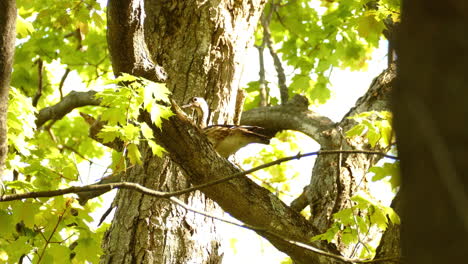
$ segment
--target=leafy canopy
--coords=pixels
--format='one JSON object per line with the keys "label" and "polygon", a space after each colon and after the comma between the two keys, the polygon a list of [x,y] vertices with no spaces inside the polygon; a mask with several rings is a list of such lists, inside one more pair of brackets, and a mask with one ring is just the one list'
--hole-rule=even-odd
{"label": "leafy canopy", "polygon": [[[303,0],[291,1],[281,0],[279,1],[270,1],[267,5],[264,14],[271,14],[271,20],[269,27],[275,50],[280,55],[287,73],[287,83],[289,94],[302,94],[308,97],[311,102],[324,103],[330,98],[331,94],[329,89],[330,83],[329,78],[334,68],[349,68],[353,70],[365,70],[371,54],[378,46],[385,26],[384,19],[399,20],[400,0],[343,0],[339,1],[319,0]],[[247,87],[248,96],[247,101],[247,108],[252,108],[259,104],[258,81],[255,81]],[[260,47],[264,41],[263,29],[260,25],[255,35],[256,39],[255,46]],[[279,101],[274,91],[270,96],[276,97],[276,100],[270,100],[273,105]],[[269,85],[274,82],[268,82]]]}
{"label": "leafy canopy", "polygon": [[[70,1],[66,0],[17,0],[18,11],[17,28],[17,40],[8,109],[8,139],[9,149],[7,167],[11,174],[3,179],[6,194],[48,190],[92,183],[84,177],[83,172],[97,166],[105,156],[112,156],[113,163],[105,170],[112,174],[127,167],[121,162],[127,160],[135,164],[141,163],[138,147],[143,142],[149,145],[155,155],[162,155],[164,149],[155,143],[151,129],[145,124],[137,122],[136,118],[140,110],[148,111],[155,125],[160,126],[162,118],[168,118],[171,114],[169,108],[160,104],[168,101],[169,91],[163,86],[144,79],[125,75],[114,80],[107,50],[105,11],[95,0]],[[73,194],[51,198],[42,198],[0,203],[0,263],[15,263],[27,258],[33,263],[56,263],[59,258],[64,263],[98,263],[101,252],[101,242],[103,233],[108,227],[107,223],[97,228],[91,215],[101,203],[96,200],[89,201],[85,206],[80,205]],[[72,90],[89,90],[100,90],[97,96],[102,102],[101,107],[83,107],[81,111],[106,123],[105,128],[99,135],[105,142],[119,139],[125,144],[124,152],[109,153],[109,149],[97,143],[89,137],[89,125],[75,110],[60,120],[51,120],[39,128],[35,127],[36,115],[42,108],[56,104]],[[97,175],[92,181],[98,180]]]}

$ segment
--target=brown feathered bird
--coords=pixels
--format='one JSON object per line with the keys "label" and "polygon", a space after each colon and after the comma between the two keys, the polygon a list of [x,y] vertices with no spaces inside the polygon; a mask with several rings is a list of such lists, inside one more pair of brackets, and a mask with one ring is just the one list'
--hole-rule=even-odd
{"label": "brown feathered bird", "polygon": [[238,151],[241,148],[252,143],[269,144],[271,137],[266,135],[262,134],[263,128],[254,126],[223,125],[215,125],[207,126],[209,111],[208,105],[204,98],[200,97],[192,97],[187,105],[182,106],[182,108],[189,108],[196,109],[198,124],[210,142],[221,156],[226,158]]}

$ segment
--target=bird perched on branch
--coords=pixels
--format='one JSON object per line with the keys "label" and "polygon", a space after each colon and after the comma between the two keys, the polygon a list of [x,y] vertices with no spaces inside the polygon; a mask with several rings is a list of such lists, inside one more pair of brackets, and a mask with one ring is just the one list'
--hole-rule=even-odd
{"label": "bird perched on branch", "polygon": [[187,105],[182,106],[182,108],[191,108],[196,110],[198,125],[202,128],[204,133],[217,152],[222,156],[226,158],[238,151],[241,148],[252,143],[269,144],[271,136],[262,134],[263,128],[254,126],[223,125],[215,125],[207,126],[209,111],[208,105],[204,98],[200,97],[192,97]]}

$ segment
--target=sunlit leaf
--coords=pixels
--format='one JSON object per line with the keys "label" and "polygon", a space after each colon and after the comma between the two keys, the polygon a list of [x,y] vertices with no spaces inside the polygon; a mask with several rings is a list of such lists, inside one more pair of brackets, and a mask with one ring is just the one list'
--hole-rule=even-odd
{"label": "sunlit leaf", "polygon": [[17,16],[16,25],[16,30],[19,38],[23,38],[27,36],[31,33],[34,32],[34,27],[32,23],[27,21],[24,19],[19,15]]}
{"label": "sunlit leaf", "polygon": [[141,154],[138,148],[135,144],[132,143],[127,146],[128,156],[132,164],[136,164],[141,165],[142,163],[141,158]]}

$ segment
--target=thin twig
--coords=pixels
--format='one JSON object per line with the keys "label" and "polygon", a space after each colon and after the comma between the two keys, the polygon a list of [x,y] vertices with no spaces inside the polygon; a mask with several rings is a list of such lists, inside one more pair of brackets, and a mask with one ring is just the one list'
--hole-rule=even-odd
{"label": "thin twig", "polygon": [[[51,243],[50,241],[52,238],[55,232],[56,232],[59,225],[63,218],[63,216],[65,213],[67,209],[66,207],[65,209],[62,214],[61,213],[58,217],[58,220],[55,226],[48,239],[46,239],[46,242],[42,251],[40,255],[37,263],[39,264],[41,261],[44,255],[48,245]],[[68,208],[68,205],[67,206]]]}
{"label": "thin twig", "polygon": [[260,46],[255,46],[258,50],[259,56],[259,84],[260,100],[259,105],[260,107],[264,107],[268,105],[268,87],[265,76],[264,55],[263,55],[265,43],[264,41]]}
{"label": "thin twig", "polygon": [[286,78],[284,68],[280,59],[273,46],[273,42],[271,37],[271,33],[269,28],[270,22],[272,18],[272,15],[276,8],[276,7],[272,0],[269,14],[265,17],[263,15],[261,21],[263,29],[263,41],[267,46],[273,59],[275,68],[277,72],[278,80],[278,86],[280,90],[281,104],[286,104],[288,100],[289,96],[288,88],[286,84]]}
{"label": "thin twig", "polygon": [[63,86],[65,81],[69,74],[71,70],[68,68],[67,67],[64,74],[63,74],[59,84],[59,87],[58,87],[60,95],[60,100],[64,99],[63,98]]}
{"label": "thin twig", "polygon": [[150,189],[135,183],[123,182],[104,184],[95,184],[83,186],[75,186],[63,189],[46,191],[32,192],[17,194],[4,195],[0,197],[0,202],[17,200],[30,198],[49,197],[57,196],[65,194],[95,191],[109,191],[116,188],[129,189],[136,190],[155,197],[166,198],[183,194],[208,187],[232,180],[232,179],[243,176],[262,169],[288,161],[305,157],[319,155],[337,154],[341,153],[352,154],[364,154],[379,155],[393,159],[398,159],[398,157],[375,151],[355,150],[323,150],[302,154],[298,153],[297,155],[278,159],[275,161],[267,163],[245,171],[236,173],[232,175],[192,187],[177,191],[171,192],[163,192]]}
{"label": "thin twig", "polygon": [[40,98],[42,94],[43,84],[43,61],[42,59],[38,59],[37,61],[38,69],[38,88],[34,97],[32,101],[32,105],[35,107],[36,107]]}

